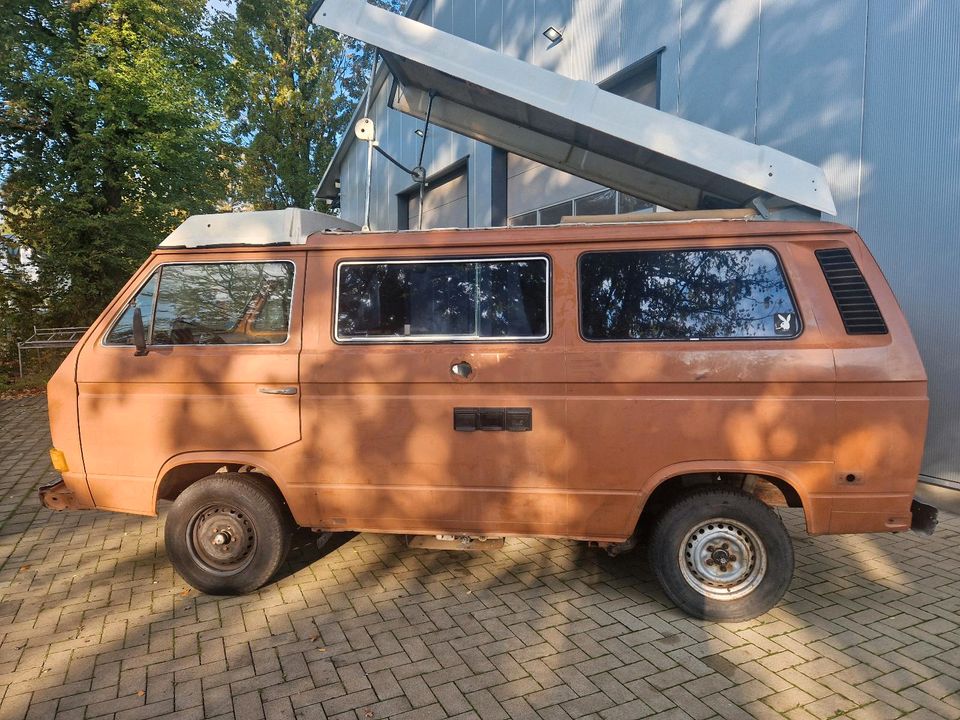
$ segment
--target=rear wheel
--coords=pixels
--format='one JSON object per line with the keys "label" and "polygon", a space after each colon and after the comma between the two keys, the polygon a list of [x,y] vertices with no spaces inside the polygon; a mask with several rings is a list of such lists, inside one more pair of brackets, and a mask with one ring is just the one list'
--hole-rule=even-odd
{"label": "rear wheel", "polygon": [[791,540],[778,515],[760,500],[739,490],[712,488],[691,493],[668,508],[655,526],[650,547],[651,565],[665,592],[676,605],[693,616],[708,620],[737,621],[753,618],[773,608],[786,592],[793,574],[794,560]]}
{"label": "rear wheel", "polygon": [[235,473],[219,473],[197,481],[182,492],[177,498],[167,517],[165,528],[166,551],[174,567],[184,580],[199,591],[214,595],[232,595],[252,592],[267,583],[283,562],[290,548],[291,528],[289,513],[276,492],[258,477]]}

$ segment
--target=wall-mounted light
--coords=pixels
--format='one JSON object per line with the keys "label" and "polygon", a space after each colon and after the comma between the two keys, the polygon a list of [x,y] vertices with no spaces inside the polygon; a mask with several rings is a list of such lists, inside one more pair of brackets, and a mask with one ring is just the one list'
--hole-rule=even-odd
{"label": "wall-mounted light", "polygon": [[551,43],[555,43],[560,42],[563,38],[562,32],[551,25],[542,33]]}
{"label": "wall-mounted light", "polygon": [[422,138],[424,137],[424,132],[423,130],[418,128],[414,130],[414,134]]}

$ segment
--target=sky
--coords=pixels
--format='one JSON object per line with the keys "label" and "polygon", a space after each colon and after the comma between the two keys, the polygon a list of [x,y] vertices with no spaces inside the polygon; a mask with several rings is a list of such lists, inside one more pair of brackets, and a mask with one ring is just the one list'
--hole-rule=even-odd
{"label": "sky", "polygon": [[222,10],[232,12],[235,4],[233,0],[207,0],[207,7],[212,11]]}

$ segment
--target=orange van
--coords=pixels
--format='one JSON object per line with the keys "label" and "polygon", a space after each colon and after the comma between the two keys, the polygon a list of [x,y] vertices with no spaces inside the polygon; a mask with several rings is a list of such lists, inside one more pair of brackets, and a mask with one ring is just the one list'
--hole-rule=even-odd
{"label": "orange van", "polygon": [[853,229],[829,223],[716,220],[376,233],[326,231],[293,236],[221,234],[201,216],[209,241],[167,239],[100,315],[48,384],[53,460],[63,480],[40,490],[40,500],[51,510],[95,508],[155,516],[160,500],[172,501],[165,527],[166,552],[183,579],[212,595],[251,592],[269,581],[285,558],[293,528],[402,534],[421,547],[477,548],[511,535],[577,539],[619,554],[643,537],[664,592],[685,612],[703,618],[739,621],[773,608],[789,586],[794,563],[791,542],[775,507],[801,507],[810,534],[933,531],[937,511],[914,501],[927,418],[926,376],[906,320],[875,261]]}

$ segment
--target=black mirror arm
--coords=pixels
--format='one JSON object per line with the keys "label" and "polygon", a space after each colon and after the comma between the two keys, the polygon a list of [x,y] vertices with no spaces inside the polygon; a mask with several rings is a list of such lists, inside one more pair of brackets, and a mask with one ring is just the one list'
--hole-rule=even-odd
{"label": "black mirror arm", "polygon": [[145,331],[140,308],[135,306],[133,316],[133,334],[134,344],[136,349],[134,355],[137,356],[142,356],[146,355],[148,351],[146,346]]}

